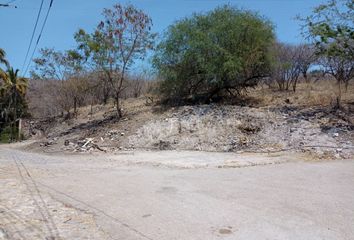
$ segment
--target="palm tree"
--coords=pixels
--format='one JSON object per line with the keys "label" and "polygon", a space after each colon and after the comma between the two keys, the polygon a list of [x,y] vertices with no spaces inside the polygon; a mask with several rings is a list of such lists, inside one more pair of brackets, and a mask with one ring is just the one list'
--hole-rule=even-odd
{"label": "palm tree", "polygon": [[[4,119],[5,124],[9,124],[12,129],[16,129],[16,122],[22,117],[26,110],[25,94],[27,90],[28,84],[28,80],[23,77],[18,76],[19,69],[15,70],[12,68],[8,68],[8,70],[4,71],[0,69],[0,79],[3,83],[0,86],[0,118]],[[14,135],[12,132],[12,138]]]}
{"label": "palm tree", "polygon": [[18,77],[18,73],[19,71],[18,69],[14,70],[11,66],[5,73],[5,71],[1,71],[0,73],[0,77],[3,81],[3,89],[8,92],[10,91],[13,94],[17,94],[21,96],[25,96],[28,85],[28,81],[27,78],[22,77]]}
{"label": "palm tree", "polygon": [[4,50],[0,48],[0,64],[6,64],[4,65],[8,66],[8,62],[5,57],[6,57],[6,54]]}

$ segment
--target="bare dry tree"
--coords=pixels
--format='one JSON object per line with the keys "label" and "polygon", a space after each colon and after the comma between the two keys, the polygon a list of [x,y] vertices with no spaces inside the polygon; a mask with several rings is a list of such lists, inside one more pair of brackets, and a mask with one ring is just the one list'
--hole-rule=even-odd
{"label": "bare dry tree", "polygon": [[108,82],[113,93],[118,118],[122,117],[122,113],[120,105],[120,99],[126,86],[126,78],[129,67],[133,64],[134,60],[144,58],[147,50],[152,49],[155,34],[151,34],[152,21],[150,17],[141,10],[136,9],[133,5],[124,6],[117,4],[110,9],[104,9],[103,13],[104,19],[98,26],[93,34],[88,34],[82,29],[75,34],[75,38],[79,45],[78,47],[97,70],[103,72],[105,80]]}

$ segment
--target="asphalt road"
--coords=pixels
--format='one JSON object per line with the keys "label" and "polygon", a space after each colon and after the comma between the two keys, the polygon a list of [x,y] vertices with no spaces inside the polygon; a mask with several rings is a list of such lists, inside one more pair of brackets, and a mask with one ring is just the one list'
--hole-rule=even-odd
{"label": "asphalt road", "polygon": [[[258,239],[281,240],[354,239],[354,160],[312,162],[297,160],[281,161],[290,157],[286,154],[277,157],[257,156],[241,156],[227,153],[223,154],[196,152],[144,152],[115,155],[82,155],[78,156],[62,155],[51,156],[24,152],[5,147],[0,147],[0,208],[0,239],[21,239],[20,231],[24,237],[28,228],[24,227],[14,232],[2,216],[10,207],[13,212],[22,216],[24,226],[32,220],[31,214],[24,215],[24,208],[29,209],[31,204],[35,213],[37,208],[49,209],[42,220],[40,215],[36,215],[37,222],[32,222],[38,229],[38,239],[97,239],[142,239],[165,240],[179,239],[186,240],[224,239],[247,240]],[[75,219],[71,214],[87,220],[91,215],[95,223]],[[21,202],[19,197],[27,193],[35,196],[25,198],[28,202]],[[64,209],[51,210],[56,202],[62,204],[55,207]],[[68,220],[62,220],[58,214],[64,214]],[[70,235],[74,226],[78,229],[74,235]],[[18,204],[13,206],[15,199],[8,196],[16,196]],[[148,164],[154,159],[154,164]],[[35,205],[35,198],[39,204]]]}

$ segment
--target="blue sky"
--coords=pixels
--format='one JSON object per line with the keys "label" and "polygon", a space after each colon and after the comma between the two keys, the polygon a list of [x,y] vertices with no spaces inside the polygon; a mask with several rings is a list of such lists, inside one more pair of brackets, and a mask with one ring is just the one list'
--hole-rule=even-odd
{"label": "blue sky", "polygon": [[[228,4],[238,7],[257,11],[268,18],[275,24],[276,28],[277,38],[281,41],[291,43],[295,43],[304,42],[300,34],[299,23],[294,19],[296,15],[300,14],[305,16],[311,13],[312,8],[326,1],[324,0],[232,0],[227,1],[219,0],[131,0],[129,1],[119,1],[121,3],[131,3],[149,14],[153,20],[155,32],[162,33],[170,24],[179,19],[190,15],[194,12],[205,12],[221,5]],[[73,39],[73,34],[79,27],[89,31],[93,29],[101,19],[101,13],[103,8],[111,6],[118,1],[110,0],[54,0],[53,7],[51,11],[38,48],[47,47],[53,47],[58,50],[63,50],[72,48],[76,45]],[[1,30],[0,45],[7,53],[7,57],[12,65],[16,68],[21,69],[27,50],[41,0],[15,0],[12,4],[17,6],[17,8],[8,8],[0,7],[0,26]],[[39,31],[50,0],[45,0],[45,4],[37,31]],[[11,0],[0,0],[0,3],[6,3]],[[36,41],[38,32],[33,40]]]}

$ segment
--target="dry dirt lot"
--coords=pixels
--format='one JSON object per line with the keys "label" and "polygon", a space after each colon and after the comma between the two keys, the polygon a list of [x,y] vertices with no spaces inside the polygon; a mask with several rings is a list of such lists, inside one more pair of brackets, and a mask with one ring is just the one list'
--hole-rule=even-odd
{"label": "dry dirt lot", "polygon": [[176,151],[152,152],[136,151],[117,154],[85,154],[81,155],[45,154],[25,152],[8,145],[1,145],[0,150],[0,239],[146,239],[161,240],[182,239],[186,240],[225,239],[272,239],[351,240],[354,235],[354,160],[316,161],[308,161],[301,155],[293,153],[279,154],[243,154]]}

